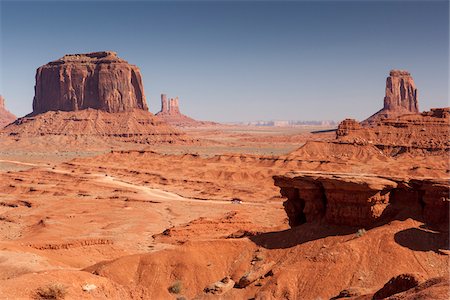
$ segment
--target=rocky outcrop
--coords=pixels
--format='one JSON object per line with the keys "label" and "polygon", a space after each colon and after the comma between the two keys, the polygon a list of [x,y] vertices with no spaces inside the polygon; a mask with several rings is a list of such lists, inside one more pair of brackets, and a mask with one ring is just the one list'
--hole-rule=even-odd
{"label": "rocky outcrop", "polygon": [[0,135],[9,136],[15,139],[31,137],[44,137],[48,136],[71,137],[88,137],[92,140],[93,137],[112,139],[119,141],[145,144],[186,142],[190,143],[194,141],[192,138],[168,125],[147,111],[141,110],[136,110],[129,112],[110,113],[99,110],[89,109],[74,112],[52,111],[36,115],[30,115],[18,119],[0,131]]}
{"label": "rocky outcrop", "polygon": [[417,154],[446,153],[450,152],[450,108],[437,108],[420,114],[399,116],[394,118],[381,119],[371,126],[362,126],[354,120],[348,119],[344,120],[338,127],[336,132],[338,141],[343,142],[365,144],[372,144],[389,155],[396,155],[407,152],[413,152]]}
{"label": "rocky outcrop", "polygon": [[402,214],[408,217],[421,218],[431,226],[448,231],[449,211],[449,203],[448,191],[450,187],[448,179],[418,179],[400,178],[363,174],[315,172],[308,172],[292,172],[285,175],[273,177],[276,186],[280,187],[282,196],[287,198],[284,205],[291,226],[296,226],[307,222],[316,221],[344,225],[364,227],[374,226],[377,222],[394,218]]}
{"label": "rocky outcrop", "polygon": [[138,67],[130,64],[117,56],[116,52],[108,51],[81,54],[71,54],[49,63],[37,69],[36,75],[35,96],[33,102],[33,115],[50,111],[76,111],[90,108],[110,112],[124,112],[136,109],[148,110],[145,98],[141,75]]}
{"label": "rocky outcrop", "polygon": [[350,134],[350,132],[353,132],[362,129],[362,128],[361,124],[354,119],[345,119],[339,124],[336,132],[337,136],[346,136]]}
{"label": "rocky outcrop", "polygon": [[14,115],[6,109],[5,103],[5,99],[0,95],[0,129],[12,122],[16,119],[16,116]]}
{"label": "rocky outcrop", "polygon": [[223,295],[234,287],[235,283],[229,276],[227,276],[222,279],[210,285],[204,289],[204,292],[216,295]]}
{"label": "rocky outcrop", "polygon": [[380,120],[406,114],[415,114],[419,113],[418,102],[418,93],[413,78],[409,72],[402,70],[391,70],[390,75],[386,80],[386,88],[384,100],[384,105],[382,109],[361,123],[365,125],[369,125]]}
{"label": "rocky outcrop", "polygon": [[164,121],[172,125],[177,126],[183,127],[211,125],[215,124],[214,122],[198,121],[185,115],[180,112],[179,105],[179,98],[170,98],[168,101],[166,94],[161,94],[161,110],[155,115]]}
{"label": "rocky outcrop", "polygon": [[413,113],[419,113],[417,89],[413,80],[410,73],[406,71],[400,70],[391,70],[390,75],[386,80],[386,94],[384,100],[384,105],[383,109],[391,111],[405,111]]}

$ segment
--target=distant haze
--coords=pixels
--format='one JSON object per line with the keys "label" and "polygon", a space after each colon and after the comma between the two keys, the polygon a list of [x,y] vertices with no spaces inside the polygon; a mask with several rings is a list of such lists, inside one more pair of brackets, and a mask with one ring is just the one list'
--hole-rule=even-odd
{"label": "distant haze", "polygon": [[411,72],[419,91],[419,109],[424,110],[434,107],[448,106],[449,56],[449,1],[443,1],[224,1],[134,1],[0,1],[1,40],[0,92],[6,99],[9,110],[20,117],[32,111],[36,68],[69,53],[81,53],[105,50],[117,51],[120,57],[141,68],[148,105],[153,114],[160,109],[159,95],[164,92],[170,97],[179,96],[182,113],[201,120],[224,121],[283,120],[339,120],[350,117],[362,120],[379,110],[383,104],[385,80],[391,68],[405,69]]}

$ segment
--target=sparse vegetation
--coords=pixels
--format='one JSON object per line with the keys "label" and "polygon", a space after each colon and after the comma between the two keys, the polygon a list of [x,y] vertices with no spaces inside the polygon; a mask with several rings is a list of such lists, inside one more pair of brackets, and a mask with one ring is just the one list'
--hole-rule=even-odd
{"label": "sparse vegetation", "polygon": [[169,292],[173,294],[177,294],[181,293],[182,289],[182,282],[178,280],[174,282],[168,289]]}
{"label": "sparse vegetation", "polygon": [[366,234],[366,231],[363,227],[362,229],[358,229],[358,230],[355,235],[357,238],[361,237]]}
{"label": "sparse vegetation", "polygon": [[41,287],[36,290],[36,298],[39,299],[56,299],[54,300],[64,299],[67,293],[67,289],[66,286],[60,283],[53,283],[43,287]]}

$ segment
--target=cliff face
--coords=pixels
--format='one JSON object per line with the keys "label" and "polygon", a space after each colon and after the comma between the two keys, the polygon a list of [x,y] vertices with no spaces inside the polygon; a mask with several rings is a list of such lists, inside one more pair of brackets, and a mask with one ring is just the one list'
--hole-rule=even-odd
{"label": "cliff face", "polygon": [[0,94],[0,129],[12,122],[16,119],[16,116],[7,110],[5,104],[5,100]]}
{"label": "cliff face", "polygon": [[415,85],[414,81],[409,72],[400,70],[392,70],[389,77],[386,80],[386,94],[384,100],[384,109],[394,111],[407,111],[413,113],[419,113],[418,100],[417,89]]}
{"label": "cliff face", "polygon": [[450,150],[450,134],[449,130],[450,122],[450,108],[435,108],[420,114],[404,115],[391,118],[380,119],[369,126],[362,126],[354,120],[346,119],[340,123],[336,132],[338,141],[346,143],[372,144],[385,153],[392,156],[406,152],[412,152],[416,154],[427,154],[448,153]]}
{"label": "cliff face", "polygon": [[382,109],[361,123],[364,125],[370,125],[378,121],[386,118],[390,118],[406,114],[415,114],[419,113],[418,100],[418,92],[413,79],[409,72],[402,70],[391,70],[390,75],[386,80],[386,85],[384,101],[384,105]]}
{"label": "cliff face", "polygon": [[91,108],[109,112],[124,112],[136,109],[148,110],[145,98],[141,75],[138,67],[129,64],[124,60],[119,58],[115,52],[107,51],[81,54],[66,55],[37,69],[36,76],[35,96],[33,102],[33,115],[49,111],[76,111]]}
{"label": "cliff face", "polygon": [[448,231],[449,211],[448,190],[450,186],[447,179],[417,179],[399,178],[365,174],[314,172],[292,172],[281,176],[274,176],[275,185],[280,187],[282,196],[287,198],[284,205],[291,226],[296,226],[306,222],[322,221],[333,224],[366,227],[374,226],[378,221],[386,221],[397,218],[406,218],[410,217],[422,219],[431,226]]}

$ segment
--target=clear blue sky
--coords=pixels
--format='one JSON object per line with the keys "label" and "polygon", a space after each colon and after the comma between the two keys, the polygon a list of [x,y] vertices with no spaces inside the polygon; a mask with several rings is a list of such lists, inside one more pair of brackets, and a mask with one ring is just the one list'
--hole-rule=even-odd
{"label": "clear blue sky", "polygon": [[197,119],[223,121],[282,119],[315,120],[324,119],[340,120],[346,117],[364,119],[382,107],[386,76],[391,68],[409,69],[419,89],[419,102],[421,110],[448,105],[449,55],[449,1],[164,1],[1,1],[1,63],[0,94],[4,95],[11,111],[20,117],[32,111],[36,68],[65,54],[109,50],[117,51],[119,56],[140,67],[150,111],[155,112],[160,109],[159,96],[162,91],[170,96],[179,96],[181,111]]}

